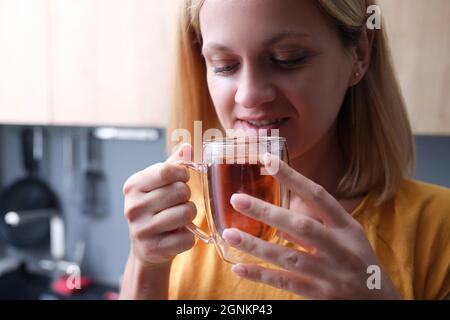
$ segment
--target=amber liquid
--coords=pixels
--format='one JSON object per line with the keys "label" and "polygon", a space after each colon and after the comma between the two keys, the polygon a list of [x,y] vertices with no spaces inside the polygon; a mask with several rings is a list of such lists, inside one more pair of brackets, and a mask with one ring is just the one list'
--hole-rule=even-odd
{"label": "amber liquid", "polygon": [[208,184],[208,190],[211,212],[216,230],[221,234],[225,228],[237,228],[252,235],[265,240],[269,240],[275,235],[275,229],[268,225],[248,217],[234,210],[230,203],[231,196],[235,193],[245,193],[253,196],[278,206],[280,206],[280,184],[276,179],[269,175],[262,175],[261,170],[262,166],[258,164],[210,164],[207,172]]}

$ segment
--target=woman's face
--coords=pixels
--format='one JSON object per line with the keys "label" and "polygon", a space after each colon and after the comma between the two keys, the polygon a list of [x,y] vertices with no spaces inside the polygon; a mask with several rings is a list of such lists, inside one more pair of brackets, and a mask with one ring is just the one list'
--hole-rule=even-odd
{"label": "woman's face", "polygon": [[280,135],[286,137],[292,157],[300,156],[322,141],[324,137],[335,134],[334,130],[337,116],[353,75],[354,56],[344,48],[337,33],[322,14],[319,8],[311,0],[206,0],[200,12],[200,23],[203,42],[202,52],[205,58],[209,91],[222,126],[226,129],[280,129]]}

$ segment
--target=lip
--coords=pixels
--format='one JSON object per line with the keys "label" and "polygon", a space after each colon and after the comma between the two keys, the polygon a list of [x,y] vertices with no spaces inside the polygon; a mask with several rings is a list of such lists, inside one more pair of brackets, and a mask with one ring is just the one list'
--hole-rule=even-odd
{"label": "lip", "polygon": [[[257,118],[239,118],[237,121],[237,127],[243,129],[244,131],[251,130],[258,130],[262,129],[267,130],[279,129],[290,119],[286,117],[259,117]],[[281,119],[281,121],[276,123],[272,124],[257,126],[250,123],[247,121],[260,121],[271,120],[275,120],[277,119]]]}

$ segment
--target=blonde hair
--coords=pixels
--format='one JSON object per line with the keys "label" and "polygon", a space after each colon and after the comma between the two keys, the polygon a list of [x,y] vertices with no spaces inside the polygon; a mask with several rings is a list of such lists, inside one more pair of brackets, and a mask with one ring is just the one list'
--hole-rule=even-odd
{"label": "blonde hair", "polygon": [[[337,119],[337,133],[345,159],[346,167],[345,173],[339,182],[339,192],[348,196],[362,194],[368,191],[376,191],[376,202],[380,204],[388,200],[394,195],[402,180],[413,173],[415,161],[415,150],[412,133],[400,88],[395,75],[387,39],[385,32],[381,29],[375,31],[370,65],[364,78],[355,86],[348,90]],[[184,128],[193,133],[193,124],[196,119],[202,121],[204,130],[211,128],[221,128],[207,87],[206,68],[201,53],[201,36],[199,22],[199,12],[205,0],[184,0],[181,9],[176,32],[174,77],[172,87],[171,116],[168,128],[168,146],[173,146],[174,142],[169,139],[173,129]],[[345,47],[351,47],[357,44],[362,32],[366,26],[368,6],[375,4],[375,0],[316,0],[317,5],[336,29]]]}

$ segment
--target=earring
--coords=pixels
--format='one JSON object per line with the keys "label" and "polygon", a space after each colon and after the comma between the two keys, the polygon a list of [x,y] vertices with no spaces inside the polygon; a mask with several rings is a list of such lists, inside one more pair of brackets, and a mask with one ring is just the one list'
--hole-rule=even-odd
{"label": "earring", "polygon": [[360,73],[358,72],[357,73],[356,71],[355,76],[357,79],[360,75]]}

